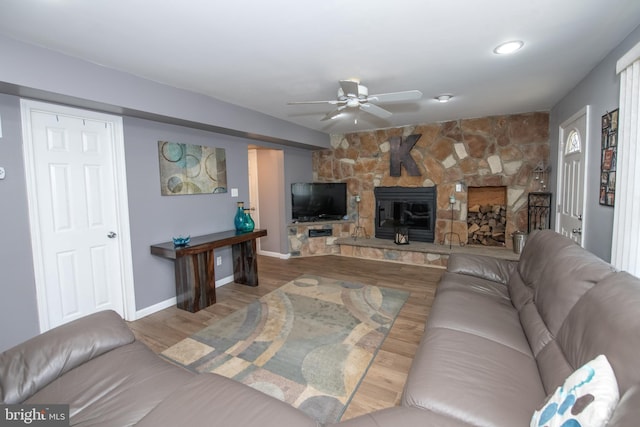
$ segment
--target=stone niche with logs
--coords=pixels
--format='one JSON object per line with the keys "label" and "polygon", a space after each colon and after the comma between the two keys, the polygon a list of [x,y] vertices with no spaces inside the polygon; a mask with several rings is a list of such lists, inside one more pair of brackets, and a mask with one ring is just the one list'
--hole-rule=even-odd
{"label": "stone niche with logs", "polygon": [[506,237],[507,211],[507,188],[504,186],[488,187],[469,187],[468,192],[468,210],[467,215],[468,237],[468,244],[484,245],[489,246],[505,246]]}

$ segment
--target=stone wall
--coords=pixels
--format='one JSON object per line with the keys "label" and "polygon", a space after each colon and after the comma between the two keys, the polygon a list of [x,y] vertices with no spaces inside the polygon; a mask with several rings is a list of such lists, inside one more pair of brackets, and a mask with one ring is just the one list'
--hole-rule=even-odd
{"label": "stone wall", "polygon": [[[545,112],[531,113],[461,120],[333,136],[331,141],[332,149],[314,152],[313,159],[314,180],[324,182],[347,182],[351,218],[355,219],[355,194],[361,195],[360,222],[372,234],[375,217],[374,207],[375,201],[373,190],[375,186],[437,186],[437,200],[436,243],[449,243],[444,237],[450,230],[452,214],[449,198],[453,193],[456,199],[453,215],[453,232],[458,233],[465,243],[467,235],[467,187],[490,186],[507,186],[507,237],[515,230],[527,231],[527,192],[538,190],[532,172],[540,163],[547,167],[549,156],[549,114]],[[389,138],[396,136],[405,137],[412,134],[422,135],[412,150],[411,155],[420,168],[421,176],[409,176],[403,167],[401,177],[390,176],[390,149]],[[455,183],[462,183],[462,192],[455,192]],[[507,238],[507,247],[511,247],[511,239]]]}

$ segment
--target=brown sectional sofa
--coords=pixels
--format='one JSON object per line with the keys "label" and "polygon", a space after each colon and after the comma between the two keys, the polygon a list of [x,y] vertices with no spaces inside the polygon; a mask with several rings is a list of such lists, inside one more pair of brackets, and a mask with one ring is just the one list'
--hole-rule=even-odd
{"label": "brown sectional sofa", "polygon": [[[409,373],[401,405],[339,423],[343,427],[431,426],[446,427],[481,426],[527,426],[534,411],[574,370],[601,353],[606,355],[616,375],[621,399],[608,425],[614,427],[638,426],[640,418],[640,279],[619,271],[553,231],[538,231],[531,234],[518,263],[475,255],[451,255],[447,271],[442,277],[423,337]],[[116,313],[102,312],[50,331],[0,355],[0,396],[3,403],[70,403],[72,425],[149,426],[199,425],[228,426],[317,426],[316,422],[294,408],[239,383],[213,374],[195,375],[162,360],[137,340]]]}

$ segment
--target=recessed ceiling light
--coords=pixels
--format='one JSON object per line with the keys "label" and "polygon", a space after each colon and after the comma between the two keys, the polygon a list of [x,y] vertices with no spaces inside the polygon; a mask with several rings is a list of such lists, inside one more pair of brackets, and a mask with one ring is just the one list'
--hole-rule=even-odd
{"label": "recessed ceiling light", "polygon": [[519,50],[523,47],[524,43],[521,41],[517,40],[515,41],[511,41],[503,43],[497,46],[493,51],[496,54],[510,54],[515,52]]}
{"label": "recessed ceiling light", "polygon": [[445,103],[450,101],[451,100],[453,96],[448,94],[444,94],[436,97],[436,101],[437,100],[441,103]]}

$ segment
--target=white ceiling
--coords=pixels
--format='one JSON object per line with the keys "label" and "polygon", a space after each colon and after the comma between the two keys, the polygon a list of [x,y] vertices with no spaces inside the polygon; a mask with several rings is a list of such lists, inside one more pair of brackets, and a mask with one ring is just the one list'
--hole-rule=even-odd
{"label": "white ceiling", "polygon": [[[498,114],[549,110],[640,23],[640,0],[394,0],[240,0],[236,1],[200,0],[0,0],[0,33],[5,35],[166,84],[197,92],[330,134]],[[335,100],[339,79],[358,78],[371,94],[418,89],[425,95],[419,102],[381,105],[395,114],[386,121],[361,112],[356,126],[352,117],[320,122],[332,105],[287,105],[288,101]],[[524,48],[512,56],[496,56],[492,51],[499,43],[515,39],[524,40]],[[433,98],[447,92],[455,97],[445,105]]]}

